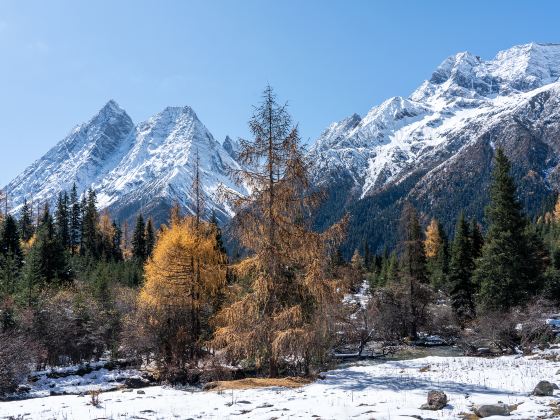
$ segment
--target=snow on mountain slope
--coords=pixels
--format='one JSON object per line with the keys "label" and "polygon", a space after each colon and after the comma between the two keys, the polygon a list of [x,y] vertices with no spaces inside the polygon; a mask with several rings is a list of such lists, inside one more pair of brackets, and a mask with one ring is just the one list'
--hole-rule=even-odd
{"label": "snow on mountain slope", "polygon": [[44,156],[32,164],[20,175],[8,184],[3,190],[8,192],[10,207],[17,212],[25,199],[42,204],[47,202],[52,203],[60,192],[65,190],[69,191],[75,181],[79,191],[83,191],[101,180],[122,158],[132,148],[134,141],[133,133],[134,124],[126,112],[115,102],[111,100],[89,121],[76,127],[61,141]]}
{"label": "snow on mountain slope", "polygon": [[511,116],[510,112],[531,101],[533,96],[539,93],[539,89],[552,89],[554,94],[560,73],[560,44],[532,44],[518,46],[499,52],[493,60],[485,61],[467,52],[460,53],[446,59],[422,85],[408,98],[394,97],[374,108],[362,119],[355,115],[331,126],[323,132],[310,151],[313,160],[318,163],[315,170],[315,178],[318,183],[328,183],[333,174],[350,176],[360,191],[359,197],[364,197],[404,178],[417,168],[434,166],[441,163],[441,157],[452,155],[478,138],[481,129],[490,128],[495,122]]}
{"label": "snow on mountain slope", "polygon": [[90,121],[75,128],[70,134],[7,186],[12,211],[18,213],[24,199],[42,204],[54,203],[59,192],[70,189],[75,181],[80,194],[92,187],[97,192],[99,209],[109,209],[112,216],[121,221],[133,218],[140,211],[155,218],[157,223],[166,221],[171,207],[176,201],[189,213],[192,200],[190,193],[198,153],[200,174],[208,211],[215,211],[218,219],[225,220],[233,214],[228,206],[217,199],[216,191],[221,185],[244,194],[245,189],[235,186],[228,175],[228,168],[239,168],[237,164],[223,146],[215,140],[190,107],[169,107],[136,127],[130,117],[113,101],[109,101]]}
{"label": "snow on mountain slope", "polygon": [[245,191],[237,187],[228,176],[228,168],[238,168],[237,164],[223,147],[216,141],[191,108],[168,107],[157,115],[138,125],[134,133],[136,140],[134,146],[122,160],[117,167],[95,186],[98,191],[99,204],[121,218],[126,218],[144,207],[149,214],[155,203],[164,203],[167,208],[174,202],[180,203],[184,208],[190,209],[192,201],[191,191],[196,165],[196,155],[199,155],[199,169],[207,207],[218,212],[218,216],[227,217],[233,214],[217,201],[216,192],[220,185],[244,193]]}

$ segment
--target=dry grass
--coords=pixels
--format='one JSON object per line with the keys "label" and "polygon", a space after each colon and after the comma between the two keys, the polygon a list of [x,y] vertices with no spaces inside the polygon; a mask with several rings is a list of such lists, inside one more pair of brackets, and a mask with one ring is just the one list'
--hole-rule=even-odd
{"label": "dry grass", "polygon": [[276,387],[297,388],[308,384],[312,382],[312,379],[299,377],[288,377],[284,378],[249,378],[237,380],[225,381],[217,381],[206,384],[204,388],[206,390],[216,391],[233,390],[238,390],[271,387]]}

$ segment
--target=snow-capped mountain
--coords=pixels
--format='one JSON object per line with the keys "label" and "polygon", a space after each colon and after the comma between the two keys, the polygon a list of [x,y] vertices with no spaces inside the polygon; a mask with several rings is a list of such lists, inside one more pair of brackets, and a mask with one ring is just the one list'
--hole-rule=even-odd
{"label": "snow-capped mountain", "polygon": [[[392,98],[373,108],[362,118],[354,115],[330,126],[324,131],[310,150],[311,159],[317,163],[314,172],[316,182],[330,190],[337,189],[335,201],[332,196],[321,217],[330,221],[344,210],[357,213],[367,212],[372,221],[365,227],[361,213],[359,225],[352,226],[355,241],[379,237],[398,217],[398,206],[405,198],[412,201],[428,216],[438,216],[450,229],[457,212],[464,207],[470,215],[482,218],[483,198],[489,175],[493,148],[499,144],[513,160],[514,170],[521,183],[521,193],[534,195],[527,203],[530,211],[538,207],[543,194],[560,186],[558,159],[560,150],[560,44],[539,44],[531,43],[499,52],[494,59],[486,61],[467,52],[460,53],[446,59],[421,86],[407,98],[398,97]],[[342,202],[344,209],[334,208]],[[374,247],[379,241],[372,239]],[[341,187],[346,193],[342,198]]]}
{"label": "snow-capped mountain", "polygon": [[199,173],[208,209],[216,212],[218,217],[224,220],[232,215],[231,211],[217,199],[218,193],[217,189],[221,186],[244,193],[243,189],[236,186],[228,176],[228,168],[238,168],[237,164],[221,144],[216,141],[191,108],[169,107],[136,127],[134,135],[135,139],[134,145],[117,166],[95,187],[99,192],[98,198],[101,207],[110,209],[111,214],[120,219],[125,219],[141,210],[163,221],[168,215],[170,206],[175,202],[190,211],[192,202],[191,191],[198,158]]}
{"label": "snow-capped mountain", "polygon": [[76,126],[70,133],[44,156],[32,164],[20,175],[8,184],[3,190],[8,192],[10,205],[13,210],[17,211],[25,199],[40,205],[53,202],[61,191],[69,191],[75,182],[79,191],[83,191],[101,181],[120,161],[131,149],[134,143],[134,124],[128,114],[113,101],[109,101],[91,120],[86,123]]}
{"label": "snow-capped mountain", "polygon": [[77,127],[43,157],[33,164],[23,173],[6,186],[12,211],[17,212],[25,199],[42,205],[47,202],[53,204],[60,191],[69,191],[75,181],[80,194],[92,187],[97,192],[99,209],[109,209],[112,216],[119,220],[130,219],[141,211],[154,217],[158,223],[167,220],[170,207],[178,202],[187,212],[191,210],[191,191],[197,158],[207,209],[215,212],[218,218],[225,220],[232,215],[231,210],[217,197],[216,190],[221,186],[243,193],[244,189],[236,186],[228,176],[228,168],[239,168],[235,161],[219,142],[215,140],[190,107],[169,107],[136,127],[126,112],[113,101],[109,101],[90,121]]}

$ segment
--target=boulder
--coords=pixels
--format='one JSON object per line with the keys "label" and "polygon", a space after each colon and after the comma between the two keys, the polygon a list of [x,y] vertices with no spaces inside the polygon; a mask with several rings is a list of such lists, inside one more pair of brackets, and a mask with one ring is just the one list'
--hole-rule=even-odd
{"label": "boulder", "polygon": [[510,407],[507,405],[502,403],[500,404],[487,404],[474,407],[474,413],[478,416],[482,418],[493,416],[510,416]]}
{"label": "boulder", "polygon": [[428,394],[427,399],[427,403],[422,405],[419,409],[426,410],[440,410],[444,408],[447,404],[447,397],[444,392],[440,391],[431,390]]}
{"label": "boulder", "polygon": [[532,393],[532,395],[537,396],[551,396],[553,395],[554,387],[550,382],[546,381],[540,381],[534,389]]}
{"label": "boulder", "polygon": [[132,388],[134,389],[148,387],[150,383],[149,381],[143,378],[139,377],[129,377],[124,380],[124,385],[128,388]]}

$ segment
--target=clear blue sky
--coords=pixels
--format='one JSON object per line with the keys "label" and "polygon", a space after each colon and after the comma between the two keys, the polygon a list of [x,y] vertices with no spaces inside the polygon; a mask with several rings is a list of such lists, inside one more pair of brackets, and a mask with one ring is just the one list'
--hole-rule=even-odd
{"label": "clear blue sky", "polygon": [[263,86],[270,82],[282,99],[289,101],[292,113],[305,139],[313,139],[330,123],[356,112],[361,114],[390,96],[407,95],[424,80],[447,55],[466,50],[485,58],[492,58],[497,51],[519,43],[560,41],[560,1],[372,1],[287,0],[115,1],[0,0],[0,186],[4,184],[65,136],[73,126],[90,118],[108,99],[114,98],[138,123],[169,105],[190,105],[218,140],[228,134],[236,137],[247,135],[246,122]]}

